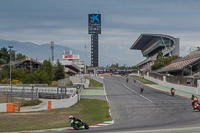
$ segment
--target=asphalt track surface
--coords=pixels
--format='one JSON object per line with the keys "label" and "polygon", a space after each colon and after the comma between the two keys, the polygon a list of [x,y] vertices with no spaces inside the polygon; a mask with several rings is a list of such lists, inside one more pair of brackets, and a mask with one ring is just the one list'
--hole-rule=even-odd
{"label": "asphalt track surface", "polygon": [[[90,133],[97,132],[120,132],[129,131],[160,130],[160,132],[165,132],[161,130],[168,129],[173,129],[169,132],[177,132],[172,130],[175,128],[181,128],[196,127],[200,126],[200,111],[194,111],[191,105],[191,100],[180,96],[176,96],[172,97],[169,93],[161,91],[145,86],[144,87],[144,91],[145,92],[141,93],[139,87],[141,83],[138,82],[134,83],[132,78],[129,77],[129,81],[130,82],[126,83],[126,77],[116,77],[104,76],[104,82],[105,88],[111,111],[112,117],[115,123],[109,126],[94,128],[87,130],[81,130],[77,131],[73,130],[65,131],[66,132],[92,132]],[[192,130],[191,131],[185,130],[177,131],[183,133],[193,132]],[[200,132],[200,128],[194,131],[194,132],[198,132],[197,130]]]}

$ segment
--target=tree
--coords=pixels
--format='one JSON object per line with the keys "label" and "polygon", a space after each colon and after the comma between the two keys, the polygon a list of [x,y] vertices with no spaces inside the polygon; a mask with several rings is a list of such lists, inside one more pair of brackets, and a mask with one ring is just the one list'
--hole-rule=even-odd
{"label": "tree", "polygon": [[153,64],[151,68],[153,69],[151,70],[156,70],[161,68],[169,64],[171,61],[176,59],[180,57],[176,56],[170,56],[166,57],[158,56],[155,62],[154,61],[154,66]]}
{"label": "tree", "polygon": [[117,63],[115,64],[113,64],[109,67],[114,68],[119,68],[119,64]]}
{"label": "tree", "polygon": [[47,74],[48,78],[51,84],[52,80],[53,82],[54,76],[53,67],[50,61],[44,60],[43,63],[42,67],[42,71],[45,71]]}
{"label": "tree", "polygon": [[[12,79],[16,80],[23,81],[27,74],[28,74],[24,68],[19,68],[21,69],[12,69]],[[29,70],[28,69],[28,71],[29,71]]]}
{"label": "tree", "polygon": [[24,79],[23,83],[30,84],[42,84],[46,83],[50,84],[47,73],[44,71],[39,70],[35,70],[33,73],[27,74],[25,78]]}
{"label": "tree", "polygon": [[6,60],[5,60],[1,58],[0,59],[0,65],[6,64]]}
{"label": "tree", "polygon": [[9,56],[7,48],[3,47],[2,49],[1,47],[0,54],[0,58],[6,61],[6,63],[8,63],[10,58],[10,56]]}
{"label": "tree", "polygon": [[57,62],[55,69],[55,73],[54,71],[55,79],[54,77],[55,80],[64,79],[65,78],[64,67],[64,65],[63,67],[59,61],[58,59]]}
{"label": "tree", "polygon": [[20,53],[19,52],[16,56],[16,60],[22,60],[26,58],[26,55],[24,55]]}

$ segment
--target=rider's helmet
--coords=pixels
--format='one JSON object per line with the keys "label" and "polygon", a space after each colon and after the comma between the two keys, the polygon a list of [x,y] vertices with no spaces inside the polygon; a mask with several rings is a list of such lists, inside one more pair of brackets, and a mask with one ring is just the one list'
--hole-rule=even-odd
{"label": "rider's helmet", "polygon": [[71,115],[70,114],[69,119],[72,119],[74,117]]}

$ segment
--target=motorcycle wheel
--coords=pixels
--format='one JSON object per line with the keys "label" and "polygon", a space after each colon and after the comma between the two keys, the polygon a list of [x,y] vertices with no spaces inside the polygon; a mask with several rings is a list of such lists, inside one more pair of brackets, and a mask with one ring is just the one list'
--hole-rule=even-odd
{"label": "motorcycle wheel", "polygon": [[78,126],[74,124],[74,125],[71,126],[76,130],[80,129],[79,128]]}
{"label": "motorcycle wheel", "polygon": [[83,124],[85,128],[85,129],[89,129],[89,127],[87,123],[83,123]]}

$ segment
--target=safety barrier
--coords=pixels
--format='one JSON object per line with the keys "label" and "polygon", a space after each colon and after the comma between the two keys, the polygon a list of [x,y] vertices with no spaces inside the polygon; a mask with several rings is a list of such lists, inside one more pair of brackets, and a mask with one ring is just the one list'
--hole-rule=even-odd
{"label": "safety barrier", "polygon": [[163,81],[158,79],[152,78],[154,77],[144,76],[145,79],[149,80],[158,84],[164,86],[171,88],[173,87],[174,88],[178,90],[179,90],[191,93],[200,95],[200,86],[196,87],[192,87],[188,86],[180,85],[166,82],[165,80]]}
{"label": "safety barrier", "polygon": [[71,106],[77,103],[78,102],[78,98],[77,93],[76,95],[72,97],[67,99],[57,100],[49,100],[47,106],[47,108],[48,110],[62,108],[66,108]]}
{"label": "safety barrier", "polygon": [[0,104],[0,112],[17,112],[18,111],[19,113],[20,109],[20,103],[4,103]]}

